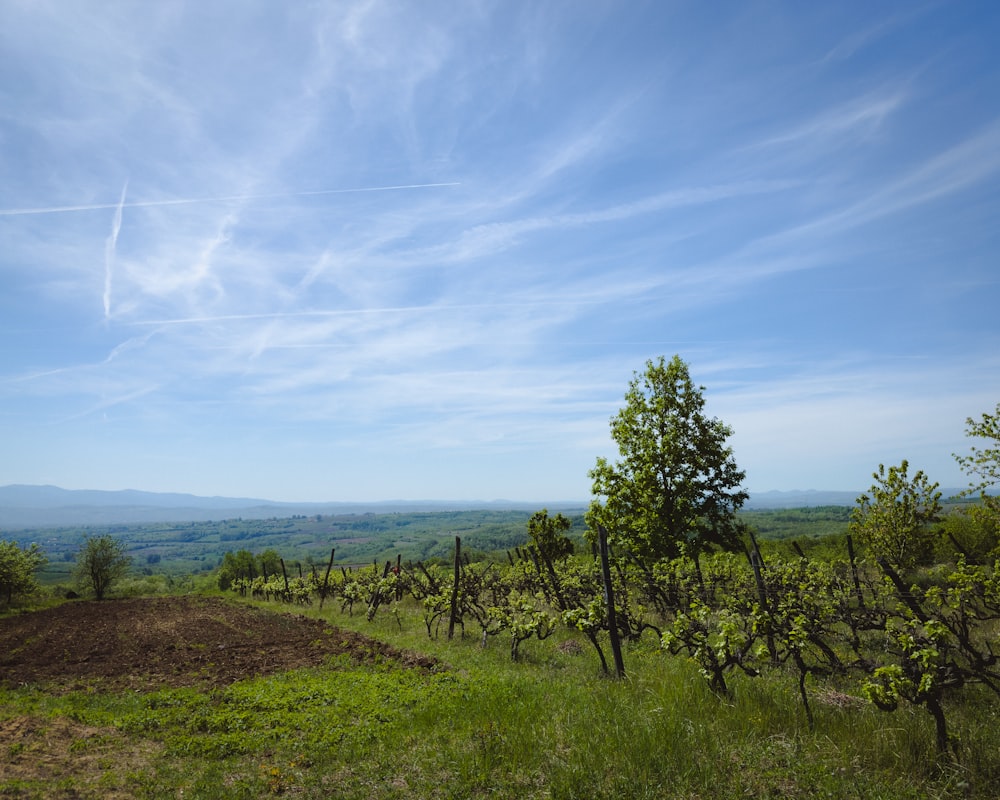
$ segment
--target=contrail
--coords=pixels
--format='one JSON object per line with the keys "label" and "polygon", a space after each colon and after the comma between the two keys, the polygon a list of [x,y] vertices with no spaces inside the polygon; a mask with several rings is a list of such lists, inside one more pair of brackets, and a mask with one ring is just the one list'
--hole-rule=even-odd
{"label": "contrail", "polygon": [[[319,310],[315,309],[284,312],[268,312],[143,320],[122,323],[126,326],[135,327],[157,326],[161,327],[220,322],[356,316],[363,316],[383,314],[418,314],[457,311],[471,311],[512,308],[522,310],[525,306],[525,302],[508,302],[462,303],[435,305],[397,306],[369,308]],[[595,299],[569,299],[561,301],[547,299],[534,304],[545,308],[560,307],[568,307],[597,304],[602,301]]]}
{"label": "contrail", "polygon": [[104,315],[106,322],[110,317],[111,290],[112,280],[112,269],[115,256],[116,245],[122,222],[122,213],[125,201],[128,182],[126,181],[114,216],[111,233],[106,241],[105,254],[105,278],[103,298]]}
{"label": "contrail", "polygon": [[195,204],[202,203],[243,201],[252,200],[326,195],[396,191],[457,186],[458,182],[432,183],[323,190],[209,197],[159,200],[125,203],[121,202],[117,203],[46,207],[40,208],[0,209],[0,216],[37,215],[111,209],[132,208]]}

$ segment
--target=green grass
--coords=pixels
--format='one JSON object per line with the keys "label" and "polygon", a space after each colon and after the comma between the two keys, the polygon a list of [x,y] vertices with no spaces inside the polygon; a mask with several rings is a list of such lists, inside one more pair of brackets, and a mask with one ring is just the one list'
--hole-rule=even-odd
{"label": "green grass", "polygon": [[[124,791],[141,798],[257,798],[281,796],[313,798],[738,798],[993,798],[1000,795],[1000,735],[996,704],[974,691],[948,713],[962,739],[962,766],[937,762],[931,719],[918,709],[885,714],[867,705],[850,703],[814,684],[815,730],[808,728],[791,678],[733,678],[731,699],[714,697],[692,663],[662,654],[650,641],[626,651],[627,679],[617,682],[600,676],[596,656],[586,641],[580,653],[563,652],[553,639],[525,643],[521,663],[510,663],[506,643],[492,640],[484,650],[475,637],[429,640],[419,617],[406,611],[367,622],[362,615],[346,616],[329,607],[305,612],[441,658],[446,666],[431,675],[386,663],[365,667],[343,658],[324,667],[245,681],[217,691],[175,690],[144,694],[81,692],[56,697],[28,687],[0,692],[0,720],[26,715],[44,720],[62,716],[84,725],[118,732],[127,740],[157,743],[145,763],[118,777]],[[6,782],[0,769],[0,797],[47,797],[51,786]],[[108,787],[97,783],[74,796],[103,797]]]}

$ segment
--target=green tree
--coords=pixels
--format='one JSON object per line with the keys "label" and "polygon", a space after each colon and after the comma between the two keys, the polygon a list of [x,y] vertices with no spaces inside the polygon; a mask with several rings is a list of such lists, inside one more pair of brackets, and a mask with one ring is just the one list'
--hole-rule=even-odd
{"label": "green tree", "polygon": [[38,588],[35,573],[48,562],[36,543],[24,548],[19,547],[16,542],[0,540],[0,594],[9,606],[14,597],[23,597],[34,593]]}
{"label": "green tree", "polygon": [[239,578],[251,579],[256,577],[257,571],[255,557],[249,550],[243,549],[235,552],[229,551],[225,553],[218,574],[218,587],[224,591],[229,589],[233,581]]}
{"label": "green tree", "polygon": [[132,561],[125,553],[125,547],[122,542],[108,535],[93,537],[87,537],[83,542],[78,553],[75,573],[80,584],[88,586],[92,589],[97,600],[103,600],[113,583],[126,575]]}
{"label": "green tree", "polygon": [[943,535],[935,546],[935,558],[941,561],[953,561],[960,554],[973,564],[991,563],[998,553],[997,549],[1000,542],[1000,520],[983,513],[982,506],[963,506],[946,514],[940,527]]}
{"label": "green tree", "polygon": [[908,475],[908,462],[904,459],[900,465],[887,468],[881,464],[873,476],[876,481],[867,494],[860,495],[852,512],[849,528],[876,558],[883,558],[895,567],[907,569],[927,560],[933,552],[934,536],[931,526],[940,519],[941,507],[937,482],[931,484],[923,471],[918,471],[911,479]]}
{"label": "green tree", "polygon": [[983,413],[979,422],[971,417],[966,420],[966,435],[971,438],[986,439],[988,446],[981,448],[972,445],[969,455],[954,455],[958,463],[971,480],[969,488],[963,493],[967,496],[979,493],[982,503],[978,513],[989,517],[994,524],[1000,523],[1000,496],[989,491],[1000,484],[1000,402],[993,413]]}
{"label": "green tree", "polygon": [[279,553],[272,548],[268,548],[257,556],[257,560],[261,573],[266,576],[272,576],[279,573],[281,569],[281,558]]}
{"label": "green tree", "polygon": [[549,517],[545,508],[531,516],[528,522],[528,531],[530,540],[545,560],[550,563],[558,562],[573,554],[573,541],[564,533],[572,527],[572,521],[560,513],[553,517]]}
{"label": "green tree", "polygon": [[741,546],[741,529],[735,515],[749,495],[740,488],[746,473],[738,469],[727,440],[733,431],[719,420],[705,416],[704,387],[693,385],[687,364],[676,355],[669,362],[648,360],[644,374],[636,373],[625,396],[626,404],[611,421],[611,432],[622,458],[614,465],[602,457],[590,473],[596,498],[586,516],[591,530],[602,524],[608,532],[610,544],[623,546],[646,563],[679,556],[683,551],[693,556],[711,548],[736,549]]}

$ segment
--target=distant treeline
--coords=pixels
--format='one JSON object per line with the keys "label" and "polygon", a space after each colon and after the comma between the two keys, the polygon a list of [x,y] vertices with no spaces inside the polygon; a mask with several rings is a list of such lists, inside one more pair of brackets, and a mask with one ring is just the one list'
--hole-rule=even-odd
{"label": "distant treeline", "polygon": [[827,506],[791,509],[746,511],[739,514],[739,518],[751,526],[759,538],[781,540],[805,536],[815,537],[846,533],[852,509],[847,506]]}
{"label": "distant treeline", "polygon": [[[324,515],[263,519],[233,519],[205,522],[40,528],[0,533],[0,538],[12,539],[24,545],[37,541],[49,559],[49,567],[40,575],[43,582],[59,582],[68,576],[70,564],[85,536],[109,533],[123,542],[136,570],[148,573],[193,574],[215,570],[227,552],[244,549],[259,553],[270,548],[305,564],[326,563],[331,548],[336,548],[338,563],[365,563],[401,556],[405,559],[427,561],[449,558],[455,536],[460,536],[470,555],[482,557],[512,549],[527,542],[527,524],[531,511],[481,511]],[[573,521],[571,535],[582,541],[584,526],[582,509],[576,514],[567,514]]]}
{"label": "distant treeline", "polygon": [[[450,560],[456,535],[462,538],[463,550],[474,560],[505,560],[507,552],[527,543],[527,524],[532,512],[521,510],[448,511],[444,512],[380,513],[297,516],[266,519],[233,519],[205,522],[40,528],[0,533],[0,538],[16,541],[24,546],[37,541],[50,562],[40,577],[44,583],[58,583],[67,579],[74,556],[85,536],[109,533],[123,542],[136,572],[145,574],[194,575],[216,570],[227,552],[246,550],[257,553],[272,549],[303,565],[326,564],[331,548],[336,549],[338,563],[369,564],[375,561],[395,560],[432,562]],[[852,507],[830,505],[804,508],[742,511],[739,515],[761,541],[782,550],[792,547],[792,542],[811,552],[829,547],[841,549],[839,541],[847,532]],[[568,534],[578,547],[586,547],[584,509],[562,513],[573,522]]]}

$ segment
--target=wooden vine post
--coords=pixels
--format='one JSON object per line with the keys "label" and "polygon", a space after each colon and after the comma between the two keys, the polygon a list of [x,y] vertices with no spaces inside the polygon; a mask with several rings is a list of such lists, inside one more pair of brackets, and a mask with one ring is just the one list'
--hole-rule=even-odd
{"label": "wooden vine post", "polygon": [[778,665],[778,655],[774,637],[771,619],[771,606],[762,573],[762,560],[758,548],[750,553],[750,561],[758,591],[761,608],[767,616],[765,628],[767,646],[772,665]]}
{"label": "wooden vine post", "polygon": [[290,594],[288,578],[284,560],[281,558],[279,560],[282,572],[284,583],[284,594],[286,601]]}
{"label": "wooden vine post", "polygon": [[458,615],[458,601],[461,570],[461,537],[455,536],[455,550],[454,573],[448,633],[448,640],[453,639],[455,625]]}
{"label": "wooden vine post", "polygon": [[607,532],[603,525],[598,525],[600,552],[605,599],[608,611],[608,623],[611,646],[615,665],[616,678],[620,679],[625,677],[625,669],[622,655],[615,604],[615,600],[610,567],[607,536]]}
{"label": "wooden vine post", "polygon": [[335,548],[331,548],[331,554],[320,592],[320,608],[321,610],[328,590],[328,585],[330,573],[334,564]]}

